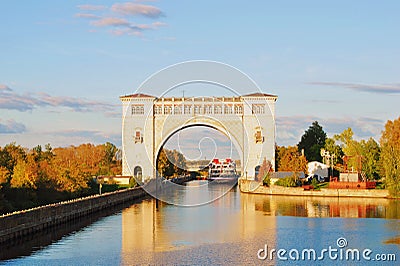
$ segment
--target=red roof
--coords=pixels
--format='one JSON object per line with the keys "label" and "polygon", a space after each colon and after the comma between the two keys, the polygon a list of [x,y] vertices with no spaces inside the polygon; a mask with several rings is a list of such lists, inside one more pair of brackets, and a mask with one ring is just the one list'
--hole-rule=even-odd
{"label": "red roof", "polygon": [[258,93],[254,93],[243,95],[241,96],[243,97],[278,97],[275,95],[269,94],[257,92]]}
{"label": "red roof", "polygon": [[149,95],[141,93],[135,93],[135,94],[120,96],[120,98],[156,98],[156,97]]}

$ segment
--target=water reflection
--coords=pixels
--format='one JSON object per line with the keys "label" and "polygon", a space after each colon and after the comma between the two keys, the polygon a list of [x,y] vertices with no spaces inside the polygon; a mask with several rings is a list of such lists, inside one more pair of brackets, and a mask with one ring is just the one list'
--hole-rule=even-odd
{"label": "water reflection", "polygon": [[[201,251],[203,259],[216,252],[221,252],[219,259],[221,263],[228,263],[230,258],[237,260],[246,261],[246,253],[238,253],[237,249],[244,250],[251,247],[250,243],[261,236],[268,239],[272,248],[275,241],[276,219],[272,216],[266,216],[254,208],[254,202],[240,197],[240,193],[235,187],[225,196],[209,204],[195,207],[181,207],[160,203],[158,210],[154,200],[144,202],[126,209],[122,213],[122,242],[121,259],[126,265],[138,263],[172,263],[177,260],[164,260],[172,252],[179,254],[179,261],[192,261],[194,255]],[[206,192],[202,190],[198,193],[215,193],[226,188],[219,186],[210,186]],[[189,194],[195,197],[203,197],[203,195]],[[232,249],[225,248],[227,244],[232,245]],[[185,197],[190,201],[192,200],[186,193]],[[248,242],[247,247],[242,244]],[[172,195],[181,197],[183,195]],[[201,261],[201,257],[196,260]]]}
{"label": "water reflection", "polygon": [[255,210],[264,212],[266,215],[279,216],[317,217],[331,217],[354,218],[377,218],[400,219],[400,202],[397,200],[382,199],[362,198],[348,198],[326,197],[306,197],[272,196],[249,194],[242,194],[241,197],[248,204],[254,203]]}
{"label": "water reflection", "polygon": [[[365,239],[365,234],[371,233],[368,241],[376,241],[372,234],[381,234],[382,240],[378,243],[383,243],[387,239],[389,244],[395,243],[396,239],[390,240],[393,236],[393,232],[399,232],[400,228],[381,228],[398,223],[381,223],[372,219],[369,223],[359,219],[344,219],[348,218],[384,218],[399,219],[399,202],[385,199],[368,199],[270,196],[250,194],[241,194],[235,187],[223,197],[206,205],[193,207],[181,207],[160,203],[158,210],[154,200],[145,201],[141,204],[132,206],[122,211],[122,239],[121,262],[126,265],[141,263],[159,264],[168,263],[208,264],[206,258],[211,257],[214,263],[246,262],[251,263],[257,262],[255,252],[267,242],[270,249],[282,245],[290,246],[294,244],[300,246],[304,241],[310,245],[317,244],[321,246],[332,243],[343,234],[348,236],[353,241],[362,243]],[[218,186],[209,186],[206,192],[198,190],[193,192],[183,187],[180,192],[176,190],[168,197],[179,197],[181,201],[191,202],[195,198],[200,198],[205,196],[198,193],[215,193],[218,189],[226,189]],[[288,216],[306,217],[310,219],[297,220],[298,218],[281,219]],[[314,219],[322,217],[337,217],[341,219]],[[374,230],[370,230],[371,224],[378,224]]]}
{"label": "water reflection", "polygon": [[[369,248],[376,251],[398,253],[400,246],[400,202],[386,199],[365,199],[271,196],[240,193],[237,188],[232,188],[224,197],[205,205],[193,207],[180,207],[160,202],[157,209],[155,199],[145,199],[132,205],[113,215],[101,219],[81,230],[71,233],[26,257],[7,261],[7,263],[24,264],[35,264],[54,263],[74,265],[78,264],[167,265],[177,265],[260,264],[256,252],[267,244],[269,248],[322,248],[335,244],[338,237],[345,237],[352,248]],[[226,188],[219,186],[211,186],[195,192],[182,185],[181,189],[163,196],[179,198],[180,202],[191,202],[193,198],[205,198],[204,192],[212,195]],[[264,261],[265,264],[273,264],[277,261]],[[363,219],[365,218],[385,218],[383,219]]]}

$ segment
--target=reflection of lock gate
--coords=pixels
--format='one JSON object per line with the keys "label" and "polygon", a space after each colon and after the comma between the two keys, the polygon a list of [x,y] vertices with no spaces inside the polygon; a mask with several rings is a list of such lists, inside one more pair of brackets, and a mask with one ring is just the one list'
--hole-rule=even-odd
{"label": "reflection of lock gate", "polygon": [[134,94],[121,97],[124,117],[122,135],[123,145],[123,175],[127,175],[140,177],[142,181],[156,177],[156,160],[163,145],[173,134],[185,128],[193,126],[206,126],[216,129],[228,136],[239,153],[241,164],[240,174],[248,179],[254,179],[256,167],[261,164],[264,158],[272,162],[274,170],[275,144],[275,103],[278,96],[260,93],[256,93],[235,97],[162,98],[142,94]]}

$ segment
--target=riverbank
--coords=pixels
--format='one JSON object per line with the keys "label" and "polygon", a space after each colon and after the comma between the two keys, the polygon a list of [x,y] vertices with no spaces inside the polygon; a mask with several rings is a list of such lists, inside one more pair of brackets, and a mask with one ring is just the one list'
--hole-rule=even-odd
{"label": "riverbank", "polygon": [[184,178],[177,178],[172,181],[152,180],[147,183],[142,187],[132,188],[96,195],[76,199],[47,205],[25,210],[18,211],[0,216],[0,243],[6,242],[26,236],[58,225],[108,209],[124,203],[150,195],[157,189],[162,190],[168,189],[173,183],[180,184],[186,182],[190,179],[186,177]]}
{"label": "riverbank", "polygon": [[301,187],[287,187],[275,186],[273,185],[269,187],[265,186],[258,182],[251,180],[240,179],[238,184],[241,192],[248,193],[271,195],[303,196],[331,197],[348,197],[371,198],[389,198],[390,196],[388,190],[380,189],[336,189],[322,188],[319,190],[306,190]]}

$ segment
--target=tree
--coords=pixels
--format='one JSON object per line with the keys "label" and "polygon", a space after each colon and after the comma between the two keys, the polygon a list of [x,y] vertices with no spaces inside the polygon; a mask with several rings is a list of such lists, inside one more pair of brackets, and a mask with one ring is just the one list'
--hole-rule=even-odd
{"label": "tree", "polygon": [[381,150],[379,145],[373,138],[369,138],[368,141],[363,140],[362,139],[360,143],[362,151],[362,164],[363,162],[362,168],[366,175],[369,180],[376,180],[380,178],[379,173],[379,163]]}
{"label": "tree", "polygon": [[175,150],[173,150],[170,156],[172,157],[172,162],[175,176],[181,175],[185,172],[186,166],[186,160],[183,154]]}
{"label": "tree", "polygon": [[43,159],[42,156],[42,149],[41,145],[38,145],[32,149],[32,152],[34,156],[36,162],[37,161],[41,161]]}
{"label": "tree", "polygon": [[22,159],[18,160],[18,161],[14,168],[12,178],[10,182],[11,186],[11,187],[20,188],[29,188],[36,189],[37,187],[37,183],[39,175],[38,166],[35,160],[36,159],[34,154],[29,154],[26,159],[27,160]]}
{"label": "tree", "polygon": [[381,149],[381,153],[380,160],[382,166],[381,173],[385,180],[385,184],[392,196],[396,197],[400,197],[400,117],[393,121],[389,120],[386,124],[380,140]]}
{"label": "tree", "polygon": [[172,150],[162,149],[158,157],[157,164],[157,169],[159,174],[165,177],[171,177],[181,175],[185,172],[186,166],[186,160],[183,154],[175,150]]}
{"label": "tree", "polygon": [[276,160],[277,170],[280,171],[306,172],[307,168],[307,161],[305,157],[300,154],[297,147],[295,146],[281,147],[277,146],[277,153]]}
{"label": "tree", "polygon": [[9,178],[9,172],[7,168],[3,166],[0,166],[0,185],[7,182]]}
{"label": "tree", "polygon": [[[334,156],[333,163],[334,165],[343,163],[343,157],[344,153],[340,145],[337,145],[335,139],[333,138],[327,138],[325,143],[324,150],[328,152],[329,152],[329,154]],[[325,162],[326,164],[328,163],[326,162]]]}
{"label": "tree", "polygon": [[[338,135],[334,135],[334,139],[341,142],[344,155],[348,156],[347,163],[347,169],[354,169],[358,171],[363,171],[366,175],[368,179],[379,179],[379,168],[380,148],[377,142],[372,138],[368,139],[368,141],[362,140],[358,142],[352,138],[354,134],[351,128],[348,128]],[[361,162],[361,165],[358,164]]]}
{"label": "tree", "polygon": [[43,152],[42,157],[43,155],[43,159],[49,162],[54,156],[53,150],[50,144],[51,143],[47,143],[45,146],[45,152]]}
{"label": "tree", "polygon": [[105,150],[105,154],[104,159],[106,165],[108,169],[108,174],[110,174],[110,170],[112,163],[116,161],[116,154],[118,150],[118,148],[113,144],[109,142],[108,142],[104,145]]}
{"label": "tree", "polygon": [[26,153],[24,149],[19,145],[18,144],[17,146],[15,142],[8,144],[0,151],[0,166],[7,168],[9,175],[9,179],[13,173],[14,168],[17,163],[18,160],[22,160],[26,158]]}
{"label": "tree", "polygon": [[110,164],[115,160],[117,151],[118,151],[117,147],[113,144],[109,142],[108,142],[104,145],[105,147],[105,159],[106,163]]}
{"label": "tree", "polygon": [[157,164],[157,170],[159,175],[164,176],[170,176],[170,162],[168,159],[167,153],[166,149],[162,149],[158,157]]}
{"label": "tree", "polygon": [[320,151],[325,145],[326,138],[326,134],[323,130],[323,128],[319,125],[317,121],[314,121],[310,127],[305,132],[302,136],[300,141],[297,146],[298,146],[298,150],[300,153],[303,149],[304,151],[305,157],[306,157],[308,161],[322,161],[322,157],[321,156]]}
{"label": "tree", "polygon": [[32,207],[42,204],[78,197],[91,193],[91,186],[93,182],[93,176],[100,174],[120,174],[122,166],[121,163],[121,157],[114,157],[117,150],[113,144],[109,143],[100,145],[86,144],[79,145],[78,147],[72,146],[64,148],[57,148],[53,149],[50,144],[46,144],[44,149],[39,145],[29,150],[13,143],[11,143],[0,149],[0,202],[4,196],[4,201],[6,205],[0,206],[0,211],[12,211],[18,209]]}

